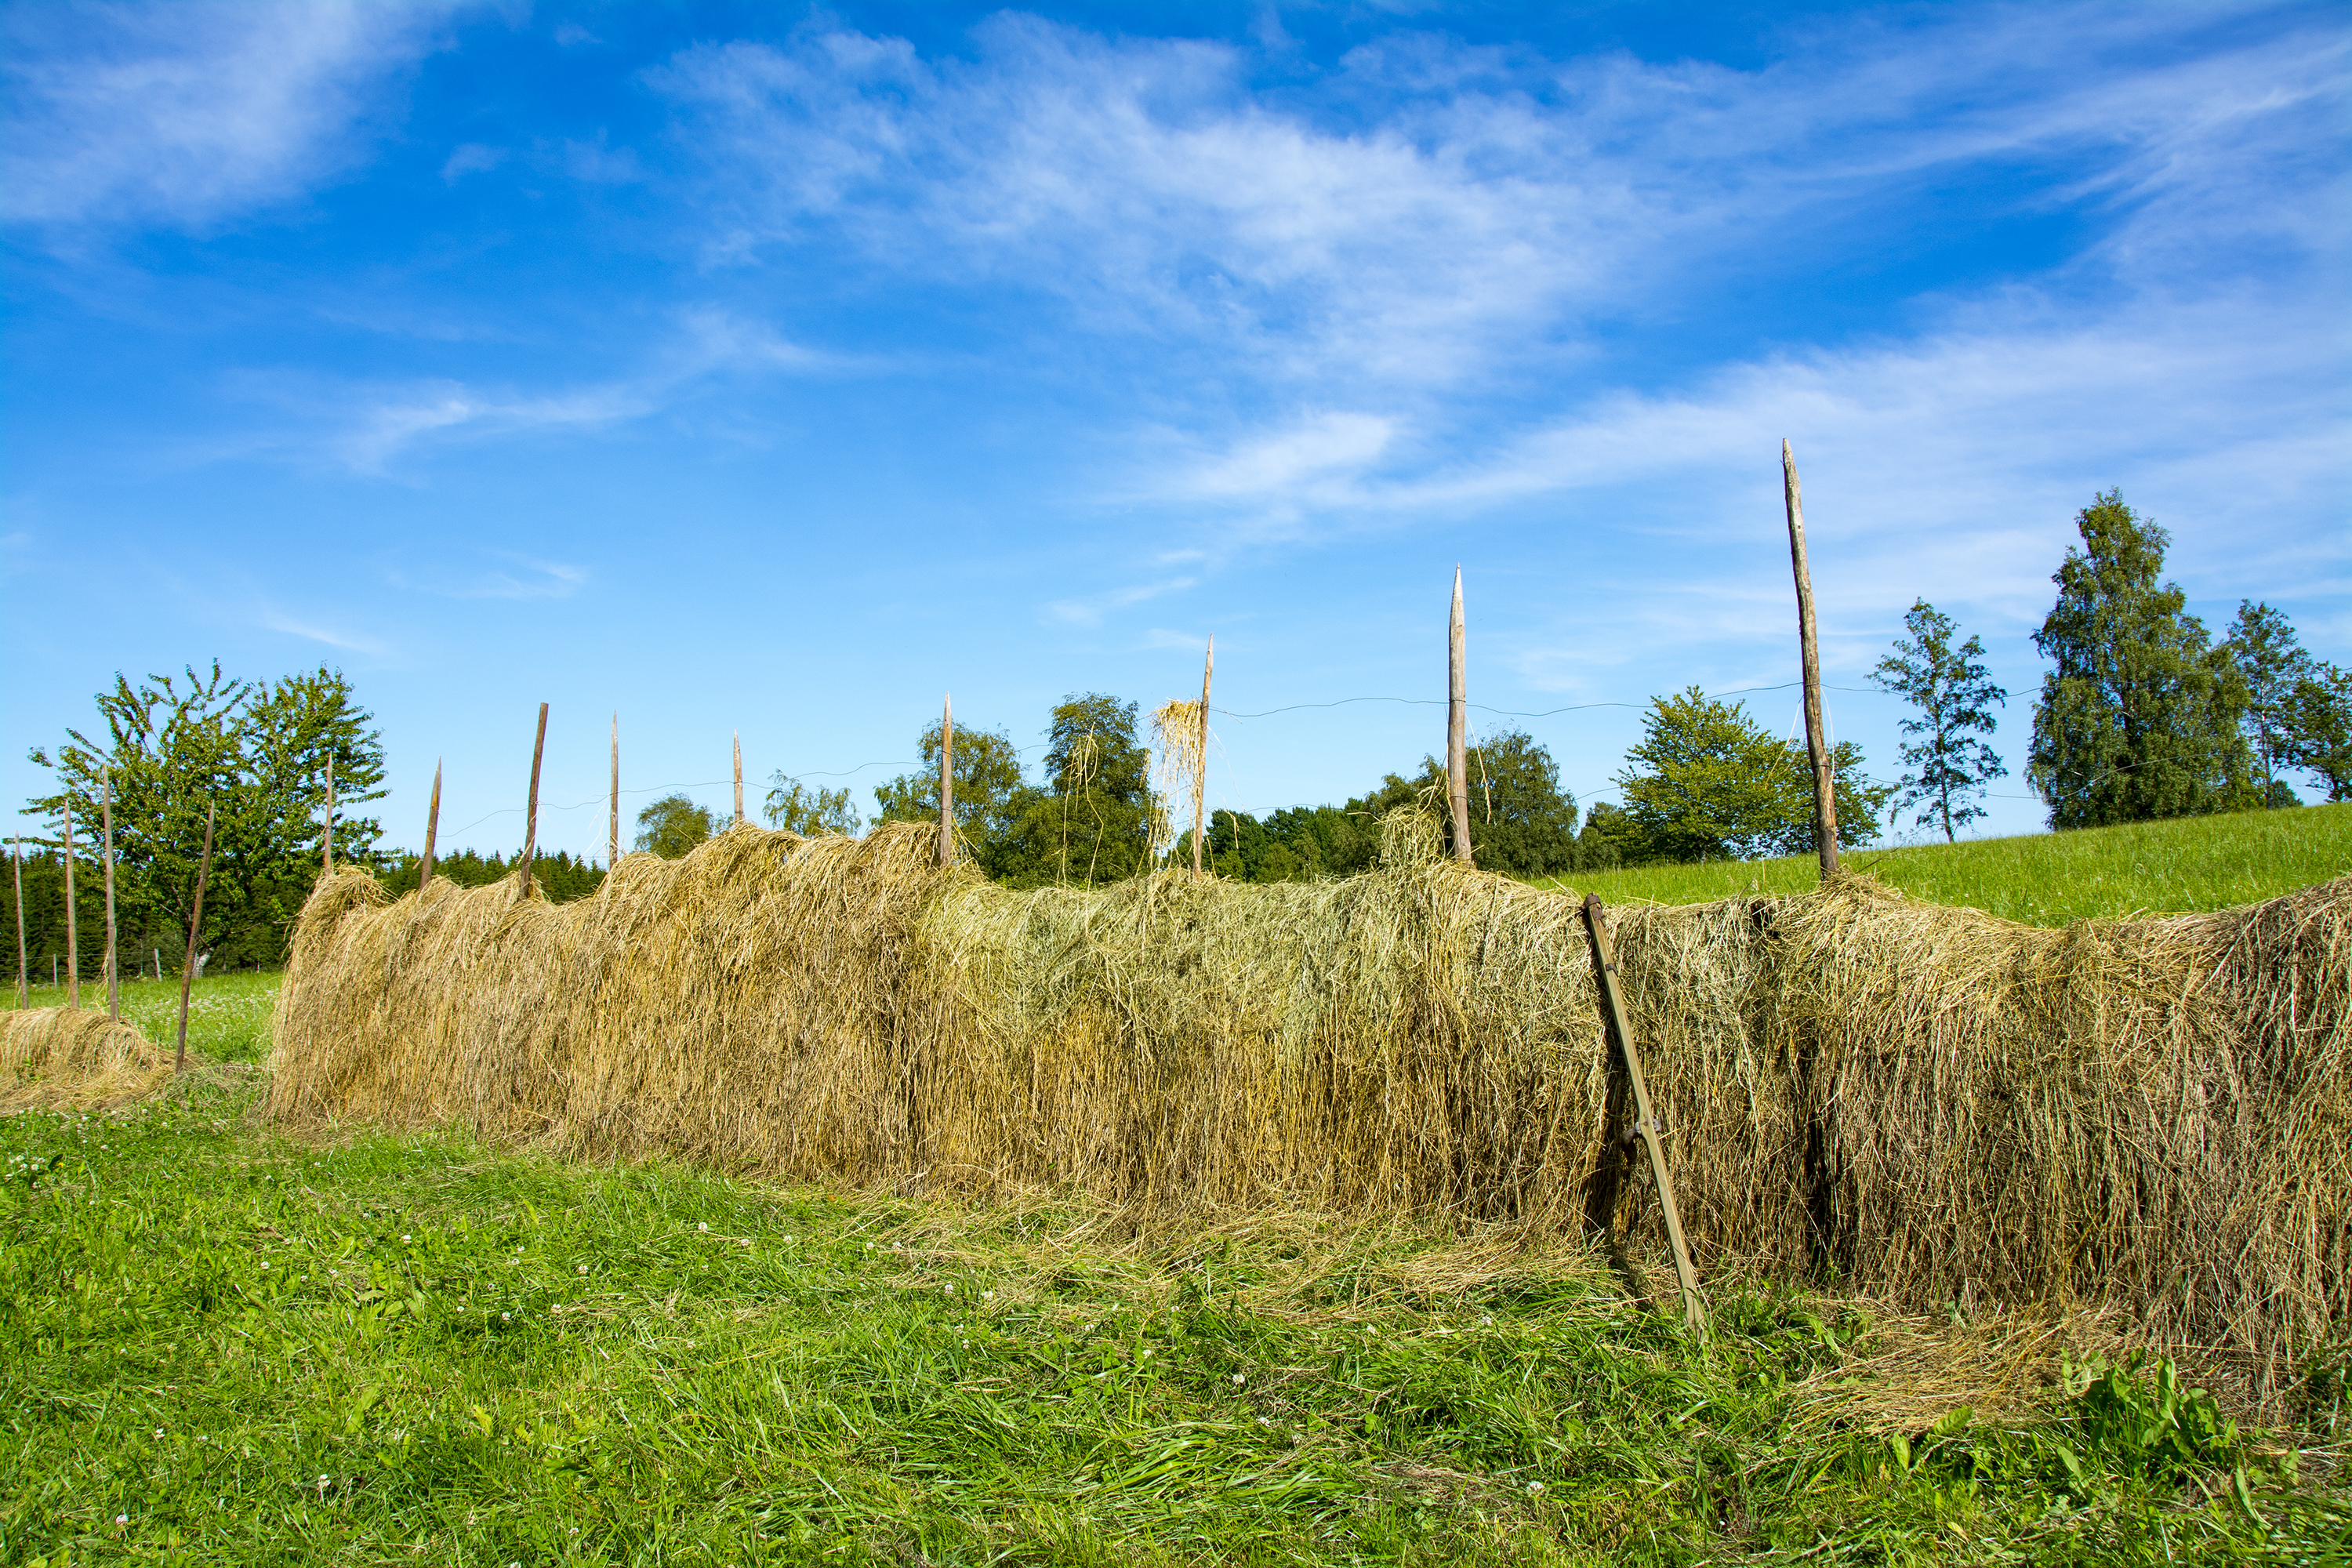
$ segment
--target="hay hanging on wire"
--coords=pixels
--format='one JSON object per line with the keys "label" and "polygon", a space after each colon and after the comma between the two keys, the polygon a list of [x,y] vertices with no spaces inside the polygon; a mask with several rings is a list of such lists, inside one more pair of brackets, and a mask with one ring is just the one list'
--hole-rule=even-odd
{"label": "hay hanging on wire", "polygon": [[1152,858],[1162,858],[1180,836],[1170,816],[1174,804],[1190,799],[1206,776],[1208,731],[1205,708],[1200,700],[1176,700],[1163,704],[1151,714],[1155,757],[1153,769]]}
{"label": "hay hanging on wire", "polygon": [[106,1013],[90,1009],[51,1007],[12,1010],[0,1016],[0,1114],[47,1108],[93,1108],[119,1104],[153,1092],[174,1070],[172,1054],[150,1043],[134,1025],[110,1019]]}
{"label": "hay hanging on wire", "polygon": [[[676,862],[629,856],[593,896],[564,905],[441,882],[393,904],[363,873],[341,871],[305,907],[277,1015],[273,1113],[465,1125],[588,1155],[676,1154],[799,1177],[979,1194],[1087,1193],[1150,1225],[1214,1212],[1402,1213],[1613,1233],[1638,1257],[1660,1247],[1647,1177],[1626,1179],[1578,901],[1444,860],[1433,817],[1391,816],[1377,868],[1346,879],[1251,887],[1162,871],[1100,889],[1008,890],[937,861],[924,827],[887,824],[861,841],[736,828]],[[2352,878],[2244,910],[2042,930],[1908,899],[1849,876],[1806,896],[1620,911],[1619,958],[1694,1249],[1704,1270],[1818,1275],[1923,1313],[1961,1305],[2089,1307],[2133,1315],[2162,1347],[2221,1347],[2248,1390],[2270,1393],[2352,1307]]]}

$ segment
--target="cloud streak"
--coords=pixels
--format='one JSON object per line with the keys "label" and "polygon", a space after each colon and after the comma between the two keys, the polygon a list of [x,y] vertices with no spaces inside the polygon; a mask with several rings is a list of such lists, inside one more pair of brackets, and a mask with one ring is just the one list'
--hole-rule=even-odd
{"label": "cloud streak", "polygon": [[371,128],[391,109],[393,86],[433,45],[435,26],[455,5],[374,0],[299,0],[227,4],[192,0],[184,4],[13,6],[5,18],[6,163],[0,216],[56,232],[140,224],[203,230],[256,208],[285,201],[347,171],[364,155]]}

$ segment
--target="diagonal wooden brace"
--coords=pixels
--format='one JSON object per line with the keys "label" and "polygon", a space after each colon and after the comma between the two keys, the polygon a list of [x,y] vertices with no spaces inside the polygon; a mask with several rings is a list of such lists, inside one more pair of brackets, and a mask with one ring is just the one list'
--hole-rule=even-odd
{"label": "diagonal wooden brace", "polygon": [[1645,1148],[1657,1187],[1685,1317],[1692,1332],[1703,1337],[1706,1330],[1704,1300],[1686,1247],[1661,1140],[1663,1123],[1653,1111],[1624,1005],[1605,910],[1597,895],[1588,895],[1581,910],[1591,944],[1604,1026],[1615,1045],[1633,1097],[1636,1120],[1627,1137],[1638,1136]]}

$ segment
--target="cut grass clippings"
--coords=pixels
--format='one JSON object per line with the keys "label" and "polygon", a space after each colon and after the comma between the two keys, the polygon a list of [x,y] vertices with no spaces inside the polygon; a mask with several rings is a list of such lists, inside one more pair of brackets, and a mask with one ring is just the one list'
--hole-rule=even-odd
{"label": "cut grass clippings", "polygon": [[313,1141],[285,1138],[251,1114],[251,1085],[211,1077],[116,1115],[32,1112],[0,1125],[0,1563],[1357,1563],[2315,1562],[2352,1543],[2352,1510],[2323,1484],[2333,1458],[2217,1431],[2193,1399],[2157,1425],[2189,1444],[2185,1461],[2108,1430],[2158,1384],[2140,1377],[2047,1390],[2064,1349],[2048,1325],[1951,1324],[1969,1342],[2022,1348],[1921,1362],[1944,1328],[1803,1293],[1726,1293],[1703,1348],[1575,1250],[1531,1250],[1502,1231],[1353,1228],[1297,1216],[1139,1247],[1094,1240],[1086,1211],[970,1209],[739,1181],[668,1163],[582,1165],[488,1148],[463,1135],[331,1129]]}

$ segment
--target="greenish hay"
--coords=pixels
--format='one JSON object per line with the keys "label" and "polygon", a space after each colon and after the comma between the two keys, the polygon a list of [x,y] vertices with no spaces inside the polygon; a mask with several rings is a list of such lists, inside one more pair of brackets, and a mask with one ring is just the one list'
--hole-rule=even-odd
{"label": "greenish hay", "polygon": [[62,1007],[10,1009],[0,1015],[0,1114],[45,1108],[114,1106],[150,1094],[172,1075],[172,1054],[153,1045],[131,1023],[111,1020],[104,1011]]}
{"label": "greenish hay", "polygon": [[[371,877],[344,871],[304,910],[277,1016],[271,1111],[289,1121],[451,1122],[587,1156],[667,1152],[789,1176],[999,1198],[1082,1193],[1145,1228],[1256,1213],[1402,1214],[1556,1235],[1605,1234],[1636,1261],[1656,1256],[1655,1207],[1645,1179],[1628,1179],[1576,900],[1446,862],[1425,818],[1399,816],[1377,870],[1343,880],[1253,888],[1163,871],[1106,889],[1012,892],[937,864],[924,829],[888,825],[860,841],[736,829],[677,862],[629,857],[593,898],[554,907],[507,885],[387,899]],[[2236,911],[2043,930],[1910,900],[1853,876],[1806,895],[1621,911],[1620,956],[1695,1251],[1707,1272],[1825,1277],[1906,1310],[2054,1309],[2118,1314],[2154,1344],[2217,1367],[2257,1404],[2276,1395],[2352,1304],[2352,878]]]}

